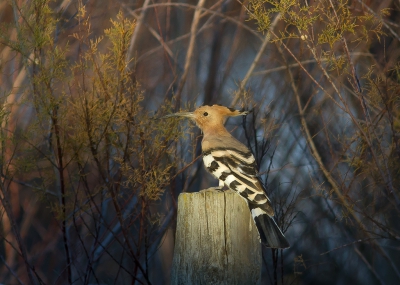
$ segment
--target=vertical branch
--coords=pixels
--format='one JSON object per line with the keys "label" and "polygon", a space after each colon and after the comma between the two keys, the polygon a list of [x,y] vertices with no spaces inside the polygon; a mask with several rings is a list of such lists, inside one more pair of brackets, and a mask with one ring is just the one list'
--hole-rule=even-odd
{"label": "vertical branch", "polygon": [[58,114],[57,110],[58,106],[55,106],[53,110],[52,120],[56,142],[56,153],[58,160],[58,164],[57,168],[60,181],[60,202],[62,210],[62,228],[64,248],[66,255],[66,263],[68,276],[68,280],[69,284],[72,284],[72,277],[71,262],[69,246],[69,241],[67,229],[66,224],[67,213],[66,212],[66,193],[65,184],[64,169],[63,156],[63,152],[61,144],[60,132],[60,128],[58,120]]}
{"label": "vertical branch", "polygon": [[277,13],[277,15],[272,23],[269,28],[269,30],[266,35],[262,44],[257,54],[249,68],[244,78],[241,82],[239,87],[239,91],[236,95],[231,104],[233,106],[235,106],[239,100],[244,90],[247,83],[253,72],[261,57],[264,52],[267,45],[270,41],[271,36],[271,32],[275,27],[280,19],[281,15]]}
{"label": "vertical branch", "polygon": [[195,10],[191,27],[190,39],[189,41],[188,50],[186,54],[184,69],[177,89],[176,96],[176,109],[178,109],[180,103],[182,90],[185,84],[192,58],[194,50],[196,37],[197,33],[198,25],[200,19],[201,13],[201,8],[204,6],[205,0],[199,0]]}
{"label": "vertical branch", "polygon": [[[117,218],[121,226],[121,230],[127,246],[133,260],[138,269],[140,270],[144,277],[148,285],[152,285],[149,279],[149,277],[146,273],[146,271],[140,263],[140,261],[136,255],[129,241],[130,239],[130,235],[127,230],[123,225],[123,217],[122,213],[121,208],[118,202],[117,196],[114,190],[112,185],[110,185],[110,191],[109,191],[111,195],[113,204],[117,215]],[[132,279],[137,280],[136,276],[134,275]]]}
{"label": "vertical branch", "polygon": [[360,252],[356,246],[353,246],[354,251],[355,251],[366,265],[371,272],[372,272],[375,277],[379,282],[379,283],[384,285],[385,283],[380,277],[377,273],[373,266],[369,263],[366,257]]}
{"label": "vertical branch", "polygon": [[271,249],[271,256],[273,263],[273,279],[274,285],[277,285],[278,283],[277,271],[278,263],[278,249]]}
{"label": "vertical branch", "polygon": [[126,54],[126,64],[129,66],[131,63],[131,58],[133,57],[133,53],[134,49],[137,39],[138,34],[143,24],[144,20],[145,16],[146,17],[148,10],[147,6],[149,5],[150,0],[145,0],[142,7],[142,11],[137,22],[134,32],[131,38],[128,50]]}
{"label": "vertical branch", "polygon": [[[210,58],[208,66],[208,71],[207,80],[205,84],[204,91],[204,104],[211,104],[217,101],[220,94],[215,92],[216,90],[216,83],[218,76],[220,61],[221,51],[223,44],[221,40],[221,36],[223,35],[225,26],[224,23],[221,23],[221,19],[219,16],[214,22],[215,30],[212,37],[211,43],[210,54]],[[225,12],[229,1],[223,0],[223,2],[220,6],[221,13]],[[216,5],[221,4],[217,2]]]}
{"label": "vertical branch", "polygon": [[31,268],[31,266],[29,263],[28,257],[25,246],[17,226],[14,215],[13,214],[11,206],[9,202],[9,198],[7,194],[7,191],[4,186],[3,182],[0,182],[0,199],[1,203],[10,222],[12,230],[14,234],[21,254],[24,261],[25,267],[31,284],[35,284],[37,283],[33,276]]}

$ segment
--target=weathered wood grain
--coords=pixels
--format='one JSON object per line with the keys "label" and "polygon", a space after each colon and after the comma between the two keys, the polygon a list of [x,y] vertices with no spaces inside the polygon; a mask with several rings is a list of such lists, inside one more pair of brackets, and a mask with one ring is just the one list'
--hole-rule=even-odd
{"label": "weathered wood grain", "polygon": [[261,247],[257,231],[245,201],[238,195],[231,191],[220,192],[216,190],[196,193],[183,193],[178,196],[178,216],[171,282],[173,285],[204,284],[257,284],[260,278],[261,270]]}

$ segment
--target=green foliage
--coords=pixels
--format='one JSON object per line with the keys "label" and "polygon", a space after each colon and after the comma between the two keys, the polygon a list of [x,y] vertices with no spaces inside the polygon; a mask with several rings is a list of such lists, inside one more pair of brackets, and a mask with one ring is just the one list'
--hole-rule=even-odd
{"label": "green foliage", "polygon": [[[302,4],[296,0],[286,0],[282,1],[270,0],[252,0],[249,5],[250,15],[250,19],[256,20],[260,31],[268,31],[271,21],[270,17],[279,14],[281,18],[286,24],[285,32],[282,34],[282,38],[288,38],[294,35],[289,31],[289,27],[293,26],[297,27],[301,31],[306,31],[316,22],[319,17],[318,13],[315,13],[315,7],[311,8]],[[272,7],[266,8],[267,5]]]}
{"label": "green foliage", "polygon": [[[277,1],[273,0],[254,0],[249,3],[250,19],[257,20],[258,28],[262,31],[267,31],[270,26],[272,16],[279,14],[282,20],[286,25],[284,30],[280,32],[280,37],[273,39],[275,41],[290,38],[298,38],[306,36],[307,40],[311,40],[316,40],[315,44],[321,45],[327,43],[332,50],[334,45],[341,41],[341,39],[349,34],[356,35],[356,41],[368,41],[369,37],[374,35],[378,37],[383,35],[382,24],[375,16],[371,14],[357,15],[350,10],[349,1],[345,0],[335,1],[334,7],[331,0],[318,1],[317,5],[309,6],[302,1],[292,0]],[[388,11],[386,9],[381,11],[382,15],[387,15]],[[270,8],[265,7],[270,6]]]}
{"label": "green foliage", "polygon": [[[70,84],[78,87],[77,96],[70,96],[68,103],[71,112],[68,121],[69,131],[74,134],[71,143],[79,142],[79,146],[72,147],[79,150],[75,155],[82,158],[90,152],[104,180],[111,179],[109,172],[118,171],[120,177],[119,184],[138,192],[140,196],[150,200],[156,200],[160,198],[169,180],[169,170],[171,165],[166,164],[166,159],[173,149],[167,149],[165,143],[171,136],[175,136],[173,130],[155,122],[140,105],[143,99],[138,83],[132,80],[131,71],[127,69],[125,60],[130,38],[135,24],[119,13],[116,21],[111,21],[112,26],[105,31],[105,36],[95,39],[88,39],[90,31],[88,26],[86,38],[75,34],[75,38],[88,47],[87,51],[81,54],[81,58],[73,68],[74,78]],[[98,47],[105,42],[110,43],[107,53],[98,53]],[[164,141],[158,134],[164,134]],[[81,19],[83,23],[88,23],[85,19]],[[102,165],[108,165],[109,169]]]}
{"label": "green foliage", "polygon": [[105,30],[105,34],[111,42],[112,48],[110,48],[111,52],[111,58],[117,65],[117,70],[121,72],[125,69],[127,64],[126,59],[126,53],[128,49],[129,43],[135,27],[135,22],[131,21],[128,19],[124,18],[122,12],[118,12],[116,21],[111,20],[112,28]]}
{"label": "green foliage", "polygon": [[249,2],[249,9],[252,13],[249,14],[249,18],[253,20],[256,20],[259,31],[265,32],[269,29],[271,22],[269,14],[270,14],[268,10],[266,9],[264,5],[264,1],[255,0]]}

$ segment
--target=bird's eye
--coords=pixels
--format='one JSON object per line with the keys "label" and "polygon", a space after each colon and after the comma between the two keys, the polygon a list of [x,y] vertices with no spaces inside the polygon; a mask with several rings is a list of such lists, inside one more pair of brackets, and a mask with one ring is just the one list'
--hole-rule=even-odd
{"label": "bird's eye", "polygon": [[204,116],[208,116],[208,113],[206,112],[203,113]]}

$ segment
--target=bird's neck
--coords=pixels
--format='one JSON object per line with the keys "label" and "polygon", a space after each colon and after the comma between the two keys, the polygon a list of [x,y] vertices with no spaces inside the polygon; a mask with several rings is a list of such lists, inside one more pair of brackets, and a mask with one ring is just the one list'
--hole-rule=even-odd
{"label": "bird's neck", "polygon": [[225,128],[222,124],[217,124],[219,125],[211,125],[203,126],[202,130],[203,130],[204,137],[213,136],[217,136],[230,137],[231,135]]}

